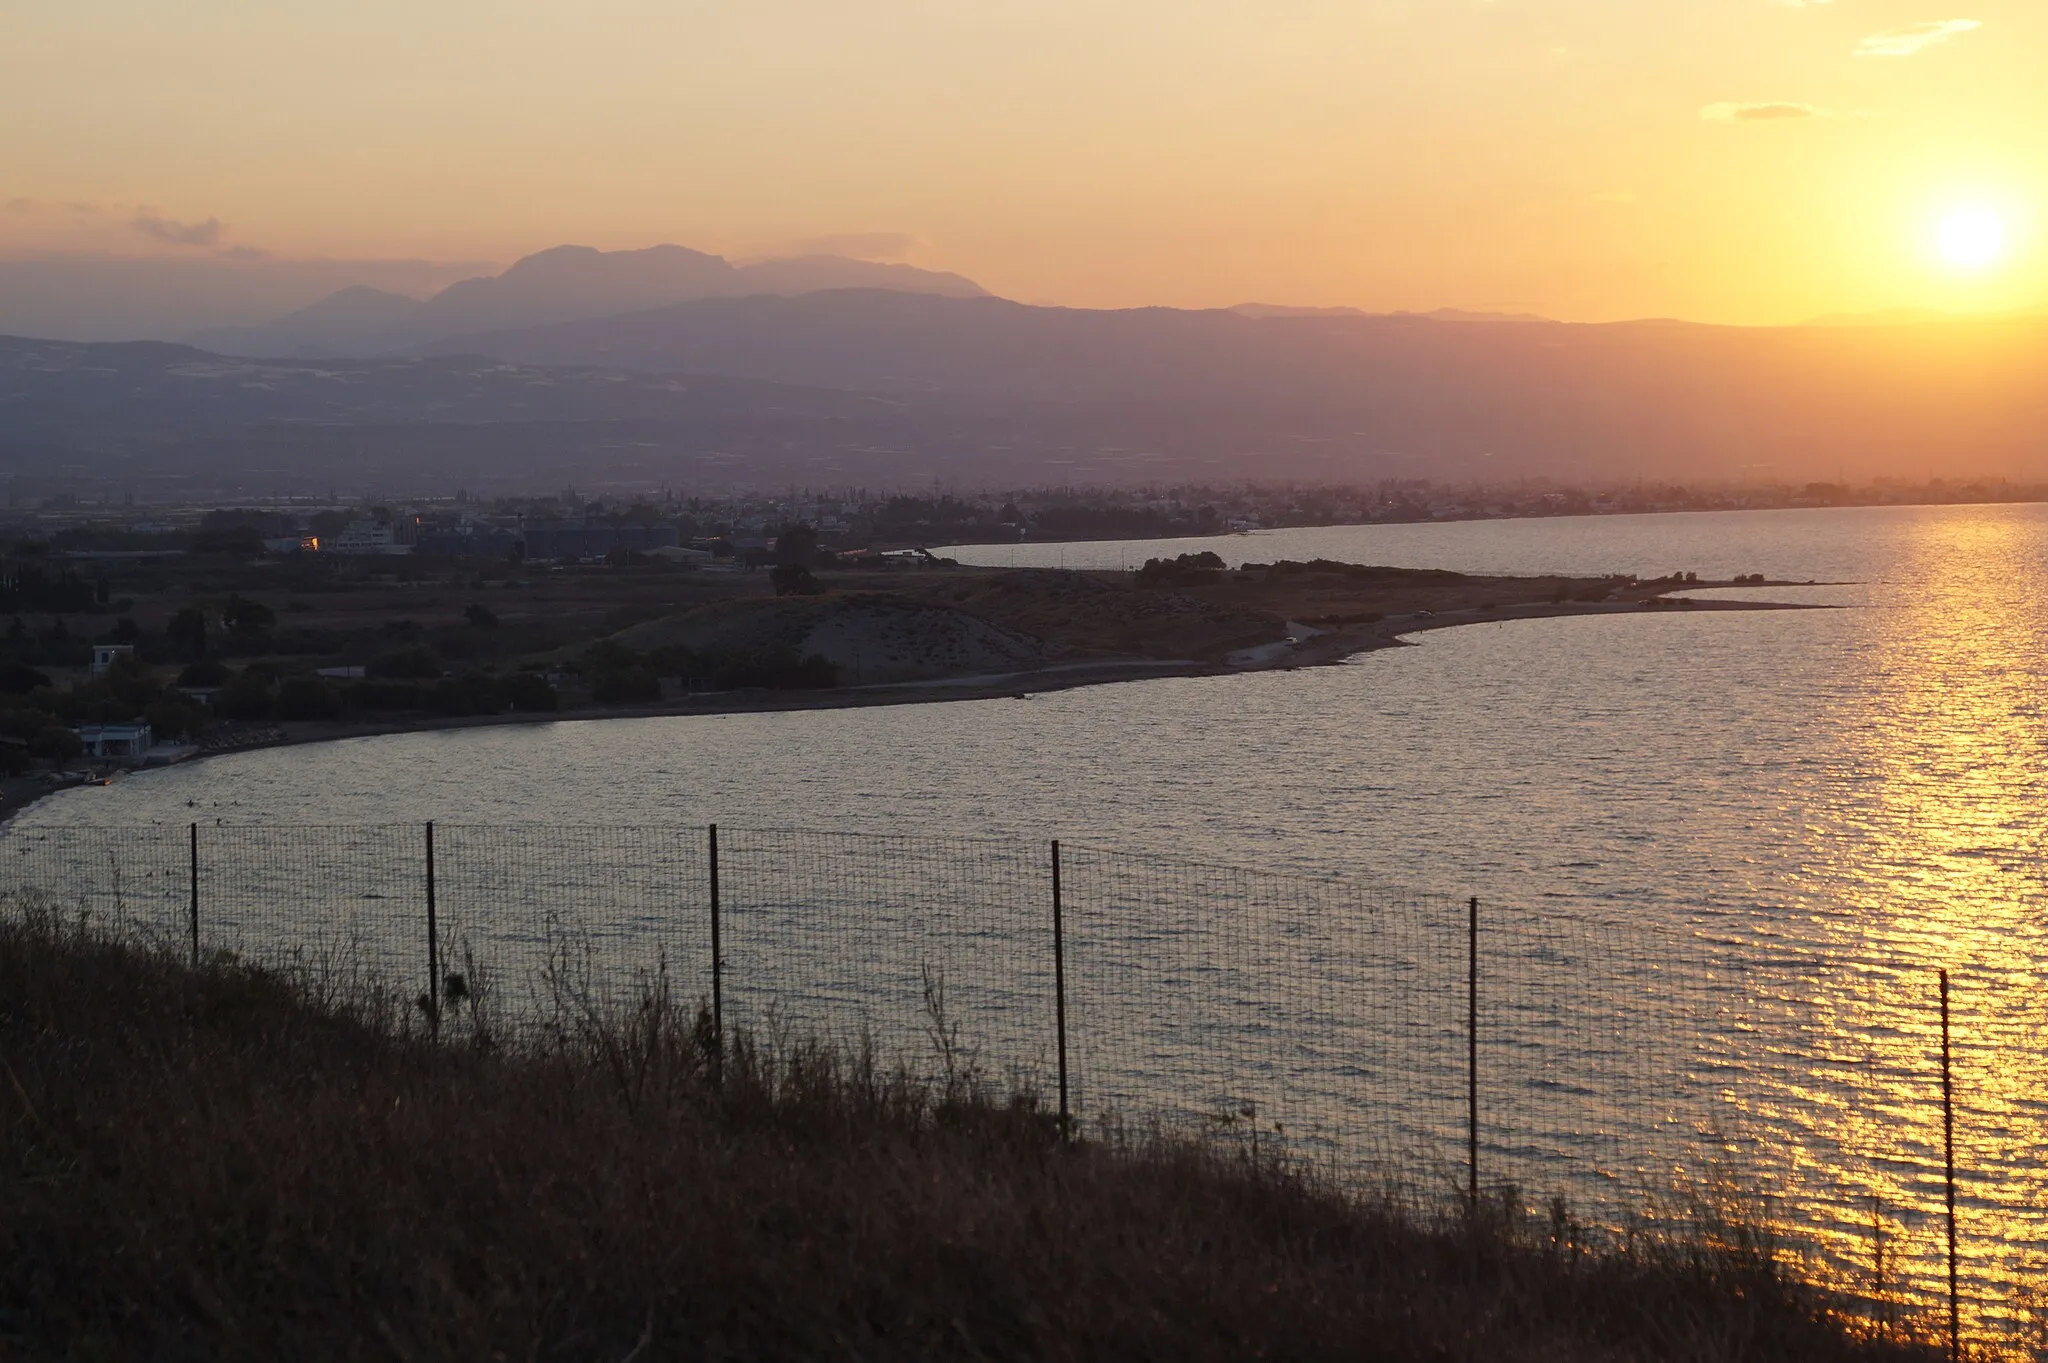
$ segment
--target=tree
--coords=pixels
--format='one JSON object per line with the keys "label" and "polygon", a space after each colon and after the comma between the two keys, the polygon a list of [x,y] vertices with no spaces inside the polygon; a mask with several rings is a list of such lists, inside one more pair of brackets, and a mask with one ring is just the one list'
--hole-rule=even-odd
{"label": "tree", "polygon": [[662,698],[658,677],[645,665],[599,672],[591,679],[592,700],[601,705],[659,702]]}
{"label": "tree", "polygon": [[775,541],[774,550],[776,562],[782,565],[808,568],[816,561],[818,553],[818,539],[816,531],[809,524],[793,523],[784,527]]}
{"label": "tree", "polygon": [[269,608],[256,601],[231,593],[224,604],[222,612],[222,623],[230,630],[240,632],[252,632],[266,630],[274,626],[276,620],[275,613]]}
{"label": "tree", "polygon": [[442,670],[439,660],[431,651],[423,647],[412,647],[388,651],[372,659],[368,667],[369,676],[405,679],[424,679],[440,677]]}
{"label": "tree", "polygon": [[58,764],[75,759],[83,753],[83,743],[79,736],[70,729],[54,723],[43,728],[29,741],[28,750],[31,756]]}
{"label": "tree", "polygon": [[207,650],[207,628],[205,615],[195,607],[188,606],[176,613],[166,626],[166,636],[173,650],[179,657],[195,661],[204,657]]}
{"label": "tree", "polygon": [[180,737],[196,739],[204,732],[207,716],[202,708],[180,698],[165,698],[150,704],[144,712],[147,721],[156,735],[165,739]]}
{"label": "tree", "polygon": [[19,661],[11,661],[0,667],[0,692],[13,695],[25,695],[40,688],[47,688],[53,685],[49,676]]}
{"label": "tree", "polygon": [[213,700],[216,712],[229,719],[252,720],[269,718],[274,711],[276,700],[269,673],[252,666],[222,688]]}
{"label": "tree", "polygon": [[279,685],[275,701],[275,712],[279,718],[287,720],[325,720],[339,717],[342,707],[340,698],[324,680],[315,676],[298,675],[287,678]]}
{"label": "tree", "polygon": [[819,595],[825,592],[825,587],[806,566],[794,563],[785,562],[771,569],[770,580],[777,595]]}
{"label": "tree", "polygon": [[199,688],[218,687],[225,684],[230,675],[225,665],[216,660],[202,659],[191,664],[181,671],[175,682],[178,687]]}
{"label": "tree", "polygon": [[480,603],[472,603],[465,609],[464,616],[471,625],[481,628],[495,627],[499,622],[497,614]]}
{"label": "tree", "polygon": [[556,690],[544,677],[532,672],[521,671],[499,678],[498,691],[508,707],[521,712],[548,712],[558,709],[559,700]]}

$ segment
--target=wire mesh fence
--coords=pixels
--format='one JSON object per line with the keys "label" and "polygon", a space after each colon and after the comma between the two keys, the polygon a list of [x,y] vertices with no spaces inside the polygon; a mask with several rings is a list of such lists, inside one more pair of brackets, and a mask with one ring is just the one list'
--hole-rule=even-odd
{"label": "wire mesh fence", "polygon": [[[730,828],[398,826],[313,828],[199,825],[138,828],[11,828],[0,834],[0,887],[195,957],[220,953],[375,986],[431,1022],[458,1006],[508,1035],[558,1019],[566,997],[585,1007],[628,1007],[656,977],[725,1030],[861,1048],[930,1080],[982,1080],[1036,1094],[1085,1134],[1154,1123],[1285,1155],[1349,1183],[1447,1208],[1476,1197],[1550,1220],[1561,1234],[1629,1237],[1734,1197],[1880,1331],[1940,1330],[1954,1263],[1958,1324],[1975,1339],[2048,1346],[2048,1159],[2048,991],[2032,952],[1951,963],[1946,1052],[1936,962],[1848,950],[1828,956],[1642,921],[1625,906],[1514,905],[1068,844]],[[1944,1053],[1953,1096],[1953,1160],[1943,1101]]]}

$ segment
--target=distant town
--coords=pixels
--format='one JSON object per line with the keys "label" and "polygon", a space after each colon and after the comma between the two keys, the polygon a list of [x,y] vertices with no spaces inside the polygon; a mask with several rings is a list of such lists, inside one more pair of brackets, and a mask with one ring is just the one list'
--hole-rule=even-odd
{"label": "distant town", "polygon": [[1228,565],[1213,551],[1133,555],[1127,572],[961,566],[945,545],[1222,535],[1276,527],[1929,499],[2016,500],[2024,490],[2005,487],[1846,489],[1818,484],[1776,491],[1455,487],[1407,481],[1367,487],[1194,487],[1131,491],[1041,489],[987,494],[782,491],[710,498],[661,489],[640,495],[587,497],[574,490],[520,498],[134,507],[60,502],[10,508],[0,527],[0,774],[10,806],[59,784],[238,747],[524,717],[939,699],[935,686],[997,694],[1142,676],[1296,665],[1390,644],[1399,633],[1479,619],[1667,606],[1722,607],[1674,595],[1701,584],[1695,577],[1501,578],[1317,560]]}
{"label": "distant town", "polygon": [[856,556],[954,544],[1205,536],[1289,527],[1541,517],[1852,506],[2010,503],[2048,500],[2048,485],[1991,480],[1947,481],[1863,483],[1569,485],[1540,480],[1493,485],[1410,479],[1355,485],[1204,485],[1122,489],[1048,487],[998,491],[877,491],[865,488],[760,490],[711,496],[664,487],[586,496],[572,488],[536,496],[341,500],[301,497],[244,500],[235,505],[109,502],[59,495],[24,504],[12,494],[0,518],[0,543],[13,552],[30,545],[60,558],[191,554],[259,556],[302,553],[592,563],[650,554],[678,564],[767,564],[772,538],[792,523],[809,526],[827,549]]}

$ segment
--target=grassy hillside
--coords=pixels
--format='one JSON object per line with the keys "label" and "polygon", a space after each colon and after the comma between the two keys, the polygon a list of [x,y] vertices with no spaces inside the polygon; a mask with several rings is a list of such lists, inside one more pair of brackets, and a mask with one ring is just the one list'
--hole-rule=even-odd
{"label": "grassy hillside", "polygon": [[218,960],[201,969],[91,936],[16,904],[0,923],[0,1357],[86,1359],[395,1359],[1110,1358],[1810,1360],[1920,1356],[1853,1342],[1815,1296],[1787,1280],[1752,1237],[1698,1227],[1683,1241],[1595,1254],[1543,1224],[1489,1211],[1481,1229],[1421,1223],[1240,1152],[1139,1137],[1069,1146],[1029,1095],[995,1098],[963,1078],[929,1085],[803,1044],[736,1045],[718,1067],[694,1011],[651,986],[636,1013],[606,1017],[565,996],[550,1037],[514,1047],[480,1033],[457,1006],[434,1044],[414,1011]]}

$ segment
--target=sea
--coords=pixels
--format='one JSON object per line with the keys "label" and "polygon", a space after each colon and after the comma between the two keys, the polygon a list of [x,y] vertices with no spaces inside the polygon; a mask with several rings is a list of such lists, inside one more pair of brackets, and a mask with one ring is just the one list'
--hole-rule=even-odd
{"label": "sea", "polygon": [[[1414,634],[1407,645],[1324,667],[1121,683],[1005,699],[453,730],[254,751],[60,793],[15,817],[0,845],[73,830],[404,826],[700,829],[793,830],[971,847],[1067,847],[1157,871],[1117,881],[1120,946],[1105,958],[1140,990],[1146,965],[1164,959],[1243,1015],[1242,1034],[1297,1047],[1280,1069],[1297,1095],[1364,1082],[1342,1056],[1372,1049],[1358,1019],[1412,1019],[1381,998],[1323,997],[1283,1029],[1250,993],[1311,987],[1304,973],[1347,971],[1377,950],[1374,923],[1407,912],[1403,953],[1431,958],[1405,985],[1457,1003],[1472,984],[1459,943],[1474,922],[1524,953],[1477,992],[1520,1039],[1477,1052],[1482,1066],[1526,1069],[1530,1122],[1482,1112],[1486,1161],[1529,1182],[1516,1195],[1536,1207],[1546,1179],[1584,1206],[1616,1204],[1627,1172],[1666,1171],[1665,1208],[1761,1197],[1796,1252],[1874,1311],[1923,1307],[1940,1291],[1948,1182],[1941,1093],[1945,969],[1962,1277],[1973,1329],[2022,1330],[2048,1262],[2048,892],[2048,505],[1998,505],[1717,512],[1288,529],[1195,540],[949,547],[968,564],[1111,569],[1202,549],[1235,563],[1314,559],[1500,574],[1748,575],[1807,584],[1711,592],[1830,609],[1696,614],[1673,611],[1475,624]],[[1206,884],[1200,865],[1256,871],[1300,922],[1235,889],[1243,933],[1186,933]],[[1447,1187],[1460,1180],[1461,1082],[1435,1085],[1422,1135],[1438,1144]],[[1630,1142],[1628,1101],[1668,1088],[1656,1120],[1694,1143],[1691,1156]],[[1226,939],[1240,955],[1266,933],[1307,932],[1317,944],[1260,965],[1202,959]],[[1454,1007],[1415,1046],[1454,1081],[1466,1062]],[[1131,1033],[1139,1070],[1174,1073],[1171,1028]],[[1541,1036],[1549,1018],[1591,1056],[1581,1073]],[[1240,1137],[1279,1117],[1235,1110],[1216,1118]],[[1170,889],[1174,931],[1144,918]],[[1302,1099],[1295,1131],[1315,1126],[1316,1103]]]}

